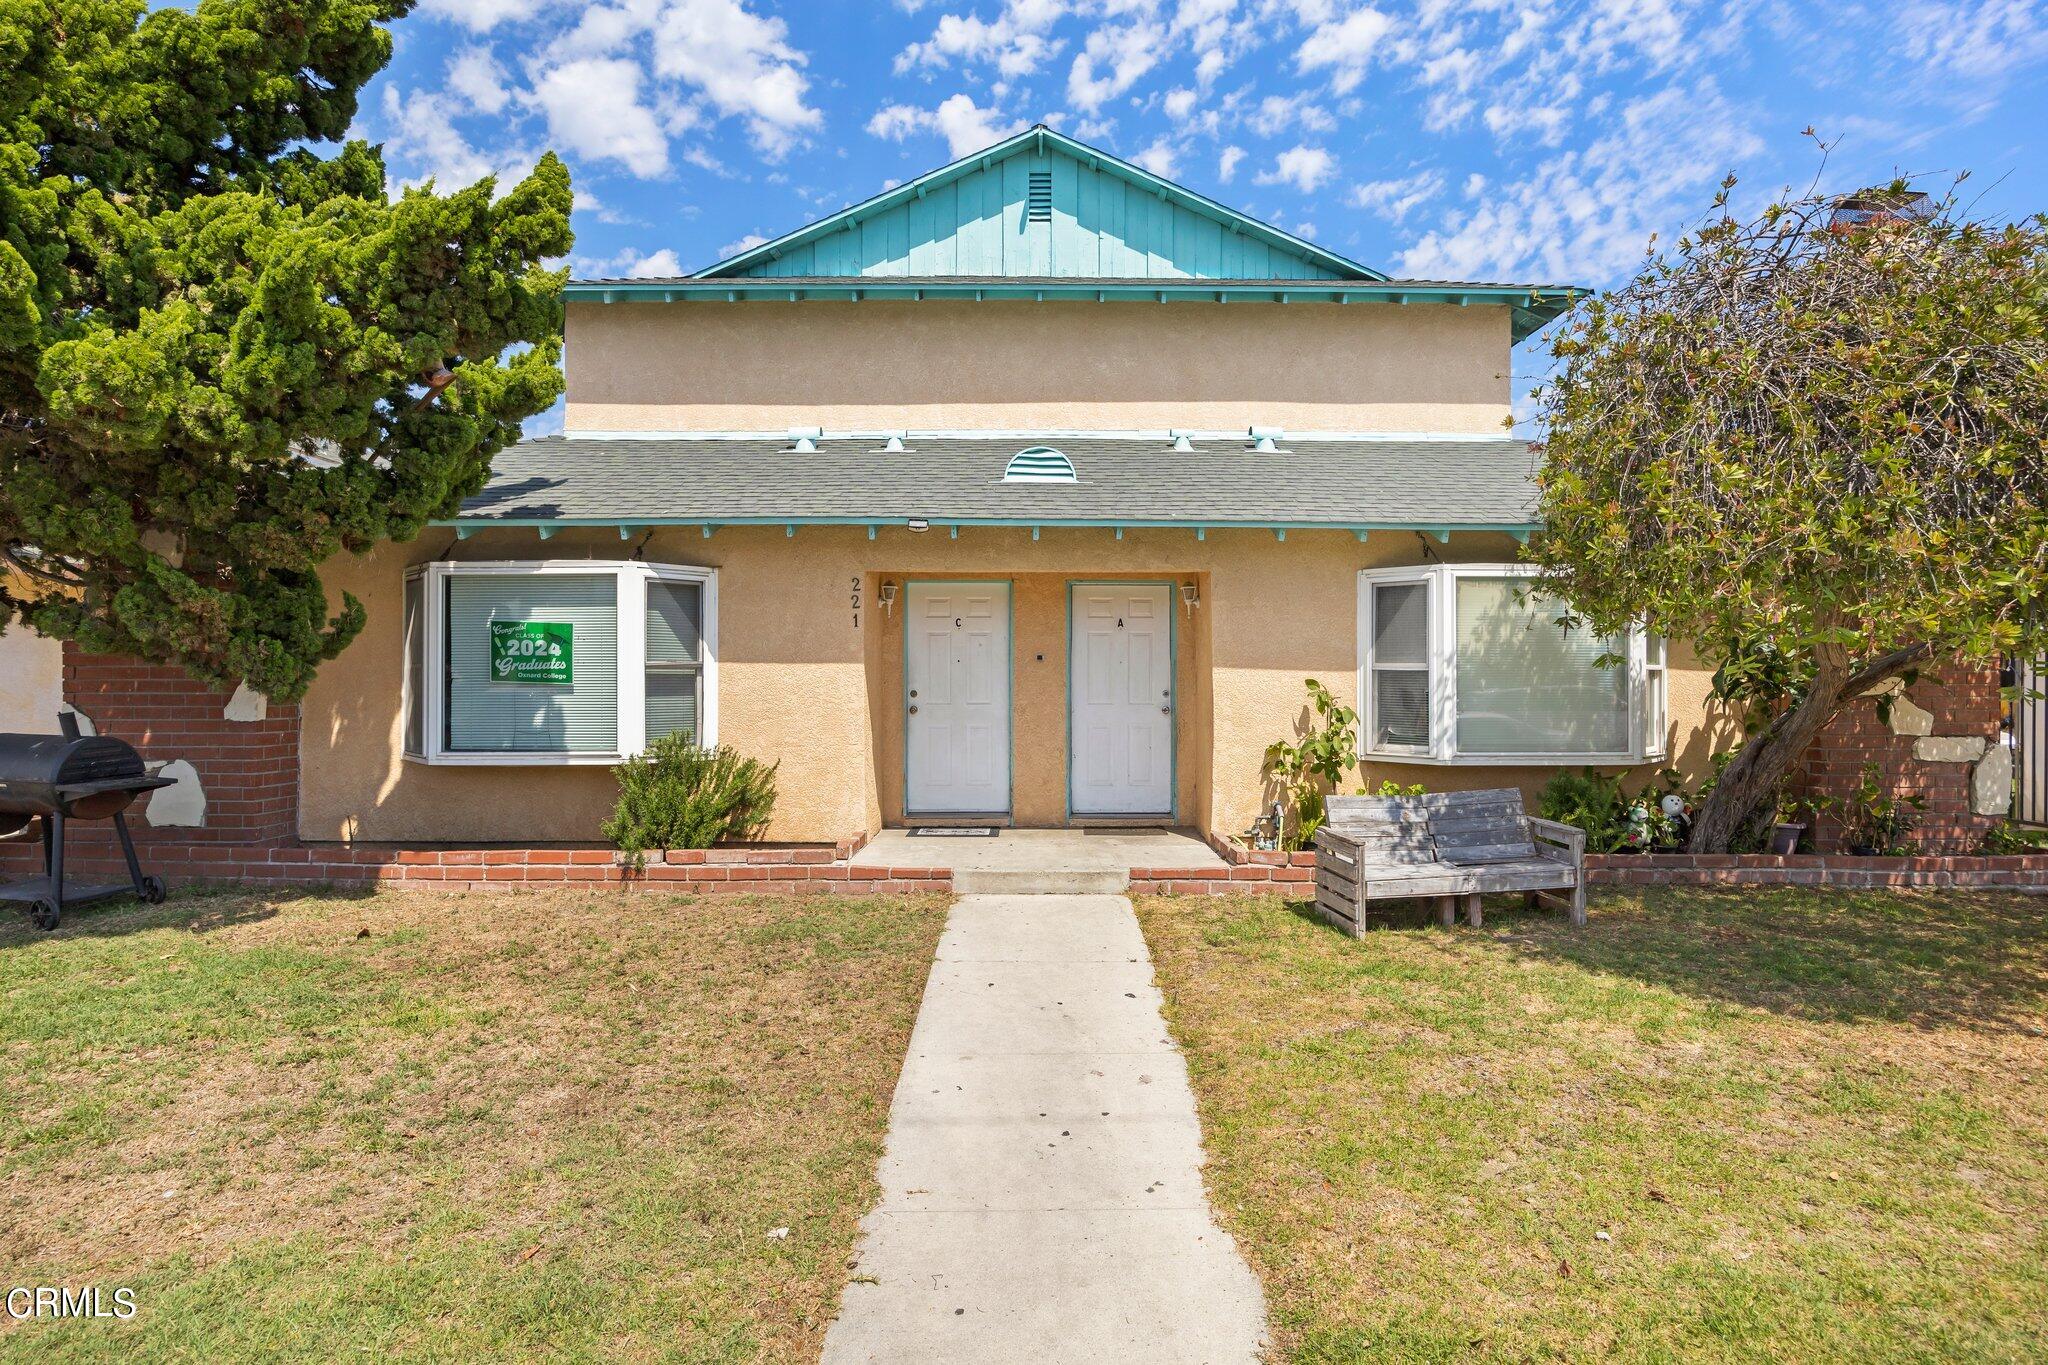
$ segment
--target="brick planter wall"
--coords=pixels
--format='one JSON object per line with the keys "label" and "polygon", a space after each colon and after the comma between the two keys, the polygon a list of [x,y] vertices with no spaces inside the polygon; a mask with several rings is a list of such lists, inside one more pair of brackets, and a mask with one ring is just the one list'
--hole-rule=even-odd
{"label": "brick planter wall", "polygon": [[1846,855],[1588,855],[1588,885],[1672,886],[1755,885],[1825,886],[1839,888],[2001,888],[2048,892],[2048,854],[1998,856],[1857,857]]}
{"label": "brick planter wall", "polygon": [[[257,886],[392,885],[451,890],[503,889],[510,886],[591,885],[701,893],[814,894],[950,893],[952,873],[946,869],[853,867],[839,848],[802,846],[679,851],[636,871],[619,866],[611,850],[590,848],[405,848],[393,846],[290,843],[231,845],[220,843],[165,844],[140,850],[145,870],[165,877],[174,886],[214,882]],[[66,876],[81,880],[126,880],[118,852],[111,839],[69,850]],[[18,877],[39,869],[40,843],[0,844],[0,874]]]}
{"label": "brick planter wall", "polygon": [[[1919,851],[1928,854],[1969,854],[1980,848],[1986,832],[2001,821],[2005,813],[1979,814],[1972,810],[1970,790],[1976,761],[1928,761],[1916,755],[1916,747],[1937,737],[1984,741],[1987,748],[2001,743],[2001,700],[1996,669],[1960,663],[1924,673],[1895,704],[1891,725],[1879,719],[1875,701],[1860,698],[1828,725],[1805,754],[1791,787],[1801,794],[1825,794],[1847,803],[1868,764],[1877,764],[1883,782],[1896,796],[1919,794],[1927,803],[1912,837]],[[1839,807],[1819,815],[1812,831],[1814,847],[1823,854],[1842,850],[1846,811]]]}

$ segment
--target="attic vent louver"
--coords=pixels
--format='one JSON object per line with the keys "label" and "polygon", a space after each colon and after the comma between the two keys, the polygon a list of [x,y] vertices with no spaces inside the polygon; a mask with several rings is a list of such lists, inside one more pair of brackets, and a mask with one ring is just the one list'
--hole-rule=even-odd
{"label": "attic vent louver", "polygon": [[1248,429],[1248,447],[1251,451],[1259,453],[1284,453],[1278,443],[1284,436],[1284,432],[1281,428],[1259,427],[1254,426]]}
{"label": "attic vent louver", "polygon": [[784,449],[789,452],[808,453],[815,453],[824,434],[822,428],[791,428],[787,431],[790,444]]}
{"label": "attic vent louver", "polygon": [[1074,483],[1078,481],[1073,465],[1067,456],[1054,448],[1043,446],[1033,446],[1020,451],[1009,460],[1003,482],[1034,483]]}
{"label": "attic vent louver", "polygon": [[1027,220],[1034,222],[1050,222],[1052,218],[1052,173],[1048,171],[1031,171],[1028,178]]}

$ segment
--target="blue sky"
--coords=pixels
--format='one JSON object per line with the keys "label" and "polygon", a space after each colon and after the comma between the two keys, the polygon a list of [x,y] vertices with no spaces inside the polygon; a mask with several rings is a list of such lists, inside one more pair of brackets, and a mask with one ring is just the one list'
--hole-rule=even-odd
{"label": "blue sky", "polygon": [[[384,143],[395,179],[453,186],[489,173],[515,177],[548,147],[566,158],[577,183],[577,274],[660,274],[692,271],[1041,120],[1360,261],[1397,274],[1604,286],[1624,279],[1653,233],[1674,234],[1699,216],[1724,174],[1740,175],[1745,202],[1788,184],[1848,188],[1903,172],[1946,178],[1967,169],[1978,213],[2006,218],[2048,209],[2048,0],[1911,0],[1857,5],[1688,0],[1372,0],[614,0],[427,0],[394,28],[396,57],[364,96],[357,133]],[[1541,366],[1538,340],[1516,357],[1521,389]],[[1832,145],[1825,168],[1808,128]]]}

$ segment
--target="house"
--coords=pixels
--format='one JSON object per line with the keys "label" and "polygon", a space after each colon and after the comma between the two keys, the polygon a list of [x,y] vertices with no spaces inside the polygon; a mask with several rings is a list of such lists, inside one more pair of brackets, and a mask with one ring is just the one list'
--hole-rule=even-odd
{"label": "house", "polygon": [[1538,785],[1557,764],[1701,762],[1706,678],[1654,639],[1603,640],[1557,626],[1554,609],[1517,598],[1535,454],[1506,433],[1511,347],[1569,306],[1569,287],[1395,280],[1042,126],[683,279],[577,281],[568,286],[566,431],[503,452],[490,485],[444,527],[330,568],[329,589],[361,598],[372,623],[304,700],[300,832],[312,840],[590,839],[613,798],[607,768],[656,733],[679,728],[782,765],[774,838],[818,842],[909,821],[1174,822],[1221,834],[1245,830],[1269,802],[1262,751],[1296,732],[1309,677],[1362,704],[1369,773],[1439,786]]}

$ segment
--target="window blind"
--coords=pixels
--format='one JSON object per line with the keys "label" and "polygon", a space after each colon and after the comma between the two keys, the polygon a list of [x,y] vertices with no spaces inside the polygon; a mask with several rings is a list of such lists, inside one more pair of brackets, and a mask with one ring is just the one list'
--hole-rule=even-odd
{"label": "window blind", "polygon": [[[447,581],[447,640],[446,749],[465,752],[616,752],[618,747],[618,576],[609,574],[454,574]],[[491,675],[492,621],[562,624],[572,628],[572,680],[569,684],[496,682]]]}
{"label": "window blind", "polygon": [[698,737],[701,694],[702,638],[702,589],[700,584],[657,581],[648,583],[645,630],[646,646],[645,728],[648,741],[677,731]]}
{"label": "window blind", "polygon": [[1428,585],[1424,584],[1386,584],[1373,588],[1373,746],[1425,746],[1430,742]]}
{"label": "window blind", "polygon": [[1623,662],[1595,663],[1602,658],[1626,659],[1627,641],[1557,624],[1563,610],[1555,601],[1517,595],[1528,588],[1527,579],[1463,577],[1457,581],[1455,636],[1458,751],[1481,754],[1612,754],[1630,751],[1628,667]]}
{"label": "window blind", "polygon": [[424,576],[415,574],[404,581],[402,611],[402,632],[406,663],[404,752],[411,754],[424,754],[426,696],[424,606],[426,582]]}

